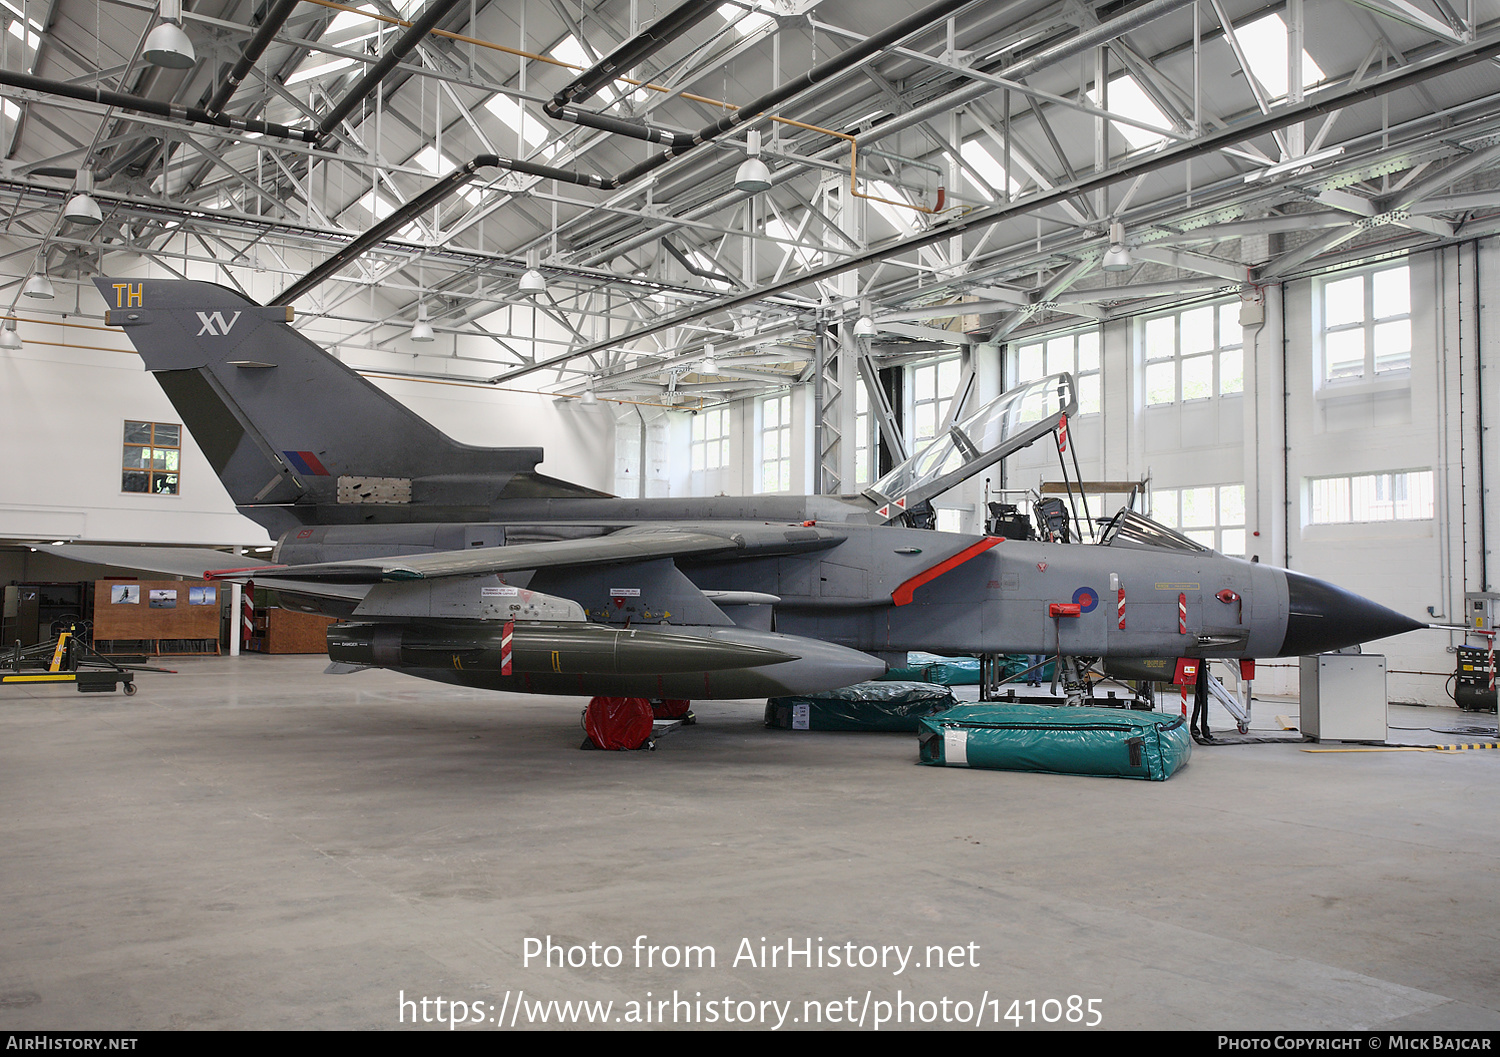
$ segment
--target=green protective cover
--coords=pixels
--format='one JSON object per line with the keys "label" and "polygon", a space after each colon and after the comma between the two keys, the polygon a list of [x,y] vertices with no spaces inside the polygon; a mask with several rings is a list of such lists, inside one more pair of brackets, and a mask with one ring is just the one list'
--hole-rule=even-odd
{"label": "green protective cover", "polygon": [[991,703],[956,707],[938,716],[919,720],[920,762],[932,765],[1166,780],[1189,761],[1193,743],[1185,716],[1140,712],[1124,709]]}
{"label": "green protective cover", "polygon": [[[918,651],[910,651],[907,665],[889,669],[882,679],[892,681],[917,681],[947,685],[978,685],[981,681],[980,661],[975,657],[945,657]],[[1030,666],[1030,658],[1023,654],[1000,655],[999,677],[1002,681],[1017,676]],[[1023,681],[1051,682],[1053,662],[1049,661]]]}
{"label": "green protective cover", "polygon": [[922,682],[875,681],[820,693],[772,698],[767,703],[765,722],[770,728],[830,731],[917,732],[919,719],[952,708],[956,703],[951,689]]}
{"label": "green protective cover", "polygon": [[906,666],[889,669],[883,679],[893,681],[916,681],[947,685],[978,685],[980,681],[980,663],[977,658],[965,657],[946,657],[918,651],[910,651]]}

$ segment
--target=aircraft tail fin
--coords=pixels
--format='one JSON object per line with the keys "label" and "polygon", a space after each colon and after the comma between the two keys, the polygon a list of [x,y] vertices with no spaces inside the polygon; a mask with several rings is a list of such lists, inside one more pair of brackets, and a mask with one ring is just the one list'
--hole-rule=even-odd
{"label": "aircraft tail fin", "polygon": [[290,327],[291,308],[259,305],[234,290],[211,283],[181,280],[94,279],[108,307],[107,322],[122,326],[239,508],[268,527],[331,521],[484,520],[493,502],[513,496],[597,496],[601,493],[536,473],[542,448],[480,448],[458,443]]}

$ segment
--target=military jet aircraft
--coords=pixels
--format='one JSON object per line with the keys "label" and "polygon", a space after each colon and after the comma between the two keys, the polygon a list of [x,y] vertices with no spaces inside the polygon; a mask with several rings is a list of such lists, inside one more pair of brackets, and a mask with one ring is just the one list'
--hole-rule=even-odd
{"label": "military jet aircraft", "polygon": [[119,549],[66,544],[61,554],[177,573],[254,581],[299,607],[345,618],[328,632],[329,656],[338,663],[388,668],[455,684],[529,693],[704,699],[758,697],[841,687],[880,675],[907,652],[1047,654],[1078,658],[1264,658],[1330,651],[1425,625],[1312,577],[1224,556],[1134,512],[1121,512],[1096,545],[1016,541],[911,528],[910,516],[934,496],[1052,430],[1075,405],[1071,378],[1061,374],[1010,391],[965,417],[861,495],[619,499],[540,474],[538,448],[483,449],[456,443],[290,327],[291,308],[258,305],[233,290],[205,282],[96,279],[110,322],[123,328],[243,513],[280,535],[271,561],[225,571],[218,551],[122,556]]}

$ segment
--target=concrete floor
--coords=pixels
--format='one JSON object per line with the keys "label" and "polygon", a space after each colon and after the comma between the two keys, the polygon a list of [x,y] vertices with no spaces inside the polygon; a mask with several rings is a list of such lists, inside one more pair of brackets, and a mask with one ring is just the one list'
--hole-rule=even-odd
{"label": "concrete floor", "polygon": [[[975,1016],[1059,1021],[1100,1019],[1104,1028],[1235,1029],[1500,1029],[1496,898],[1500,752],[1307,754],[1293,743],[1199,748],[1187,768],[1165,783],[918,767],[914,736],[767,731],[758,702],[700,704],[701,725],[665,737],[658,752],[580,752],[579,699],[507,698],[376,672],[324,677],[322,657],[176,660],[181,675],[141,675],[139,695],[81,695],[62,687],[5,688],[0,699],[0,784],[4,855],[0,934],[0,1024],[9,1029],[388,1028],[442,1012],[524,1025],[539,1001],[613,1002],[606,1021],[645,1019],[697,1017],[803,1025],[817,1008],[825,1018]],[[528,939],[619,948],[620,967],[524,965]],[[833,968],[850,945],[963,955],[958,966]],[[637,967],[635,940],[648,947],[712,946],[714,967]],[[1392,707],[1392,726],[1446,729],[1495,723],[1457,710]],[[814,966],[759,965],[764,944],[814,948]],[[1424,730],[1393,732],[1393,741],[1475,741]],[[1291,708],[1257,704],[1258,721]]]}

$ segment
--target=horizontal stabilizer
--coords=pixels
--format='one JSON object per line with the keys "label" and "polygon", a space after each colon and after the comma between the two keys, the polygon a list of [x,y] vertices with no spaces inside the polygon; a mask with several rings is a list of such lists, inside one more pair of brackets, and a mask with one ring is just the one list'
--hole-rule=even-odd
{"label": "horizontal stabilizer", "polygon": [[73,544],[41,546],[38,550],[69,560],[203,580],[206,570],[224,567],[228,561],[245,570],[246,575],[234,577],[241,580],[252,578],[259,569],[279,569],[270,562],[245,556],[230,555],[220,550],[209,548]]}

